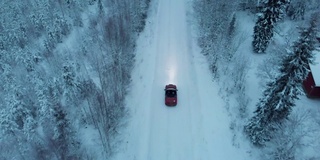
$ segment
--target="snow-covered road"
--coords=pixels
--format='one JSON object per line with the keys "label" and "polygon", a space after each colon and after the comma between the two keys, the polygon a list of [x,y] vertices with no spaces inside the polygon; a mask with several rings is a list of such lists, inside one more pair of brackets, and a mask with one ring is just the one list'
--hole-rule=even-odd
{"label": "snow-covered road", "polygon": [[[192,35],[191,28],[187,23],[186,11],[187,11],[187,2],[183,0],[160,0],[151,6],[152,10],[145,30],[141,35],[138,41],[136,63],[133,73],[133,78],[131,91],[127,97],[126,102],[131,114],[129,119],[127,128],[122,132],[121,138],[124,142],[114,157],[117,160],[206,160],[218,159],[221,160],[244,159],[244,152],[232,146],[232,135],[229,128],[230,124],[230,119],[224,107],[224,103],[218,95],[218,86],[212,80],[205,57],[201,55]],[[178,105],[175,107],[166,107],[164,103],[164,86],[169,83],[177,84],[178,90]]]}

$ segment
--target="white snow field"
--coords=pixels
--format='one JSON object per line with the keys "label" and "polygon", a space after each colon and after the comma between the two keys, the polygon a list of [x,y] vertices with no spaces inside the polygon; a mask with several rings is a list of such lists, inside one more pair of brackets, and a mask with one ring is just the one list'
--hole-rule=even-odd
{"label": "white snow field", "polygon": [[[126,100],[126,106],[129,108],[130,114],[126,128],[120,133],[120,137],[123,142],[112,159],[119,160],[232,160],[250,159],[250,155],[240,148],[237,148],[232,145],[232,134],[230,130],[230,119],[224,106],[225,104],[218,94],[219,87],[212,80],[206,59],[200,54],[200,50],[196,44],[196,40],[192,35],[191,27],[187,23],[187,1],[181,0],[161,0],[152,4],[150,13],[145,30],[139,37],[137,49],[136,65],[132,76],[132,86]],[[167,107],[164,103],[164,89],[165,85],[171,83],[176,84],[178,88],[178,105],[175,107]]]}

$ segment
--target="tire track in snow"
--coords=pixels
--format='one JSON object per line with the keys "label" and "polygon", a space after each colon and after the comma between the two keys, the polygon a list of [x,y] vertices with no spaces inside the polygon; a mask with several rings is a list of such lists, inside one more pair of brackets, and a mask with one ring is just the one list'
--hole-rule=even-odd
{"label": "tire track in snow", "polygon": [[[191,112],[197,112],[200,114],[195,114],[194,119],[195,124],[193,129],[194,133],[193,137],[195,137],[194,141],[195,150],[193,159],[203,160],[210,159],[208,156],[209,155],[208,151],[209,149],[207,143],[207,139],[204,135],[205,130],[204,129],[204,123],[203,117],[205,116],[202,102],[203,100],[200,94],[198,87],[195,87],[192,89],[194,94],[192,95],[193,100],[191,104],[193,107]],[[193,38],[192,25],[189,18],[188,17],[186,18],[187,24],[187,28],[186,26],[187,34],[187,39],[188,55],[189,59],[188,63],[190,63],[190,73],[194,73],[194,75],[190,76],[191,82],[192,82],[190,86],[200,86],[202,85],[198,78],[199,73],[198,72],[198,66],[195,66],[195,62],[196,63],[200,64],[202,62],[197,62],[202,58],[199,58],[199,53],[197,49],[197,43],[196,38]],[[186,10],[188,10],[193,6],[188,6],[186,3]],[[187,15],[189,14],[185,13],[187,17]]]}
{"label": "tire track in snow", "polygon": [[[139,102],[139,106],[137,106],[138,113],[134,115],[137,120],[139,120],[138,125],[134,125],[129,132],[131,131],[135,131],[135,134],[129,139],[137,139],[135,143],[131,144],[129,150],[134,151],[129,157],[119,158],[119,160],[126,159],[132,159],[136,160],[145,159],[149,159],[148,157],[150,142],[151,130],[150,130],[152,123],[152,99],[151,94],[152,96],[154,90],[153,85],[154,87],[155,76],[147,76],[154,72],[156,68],[157,56],[153,46],[157,45],[157,36],[156,32],[157,32],[158,21],[153,16],[157,14],[158,6],[157,2],[153,2],[150,4],[154,11],[148,13],[153,17],[147,19],[147,25],[144,32],[145,37],[141,39],[149,40],[147,44],[144,42],[140,44],[144,44],[142,48],[138,45],[137,54],[141,55],[141,64],[138,66],[136,66],[139,70],[140,79],[136,82],[135,87],[139,88],[135,90],[140,91],[140,92],[133,95]],[[145,88],[142,91],[141,88]]]}
{"label": "tire track in snow", "polygon": [[190,100],[191,96],[190,81],[191,74],[190,73],[189,57],[187,53],[188,49],[187,37],[185,36],[187,33],[186,25],[185,8],[185,2],[180,0],[174,1],[168,1],[162,2],[167,4],[166,11],[173,13],[169,15],[173,18],[167,17],[170,21],[169,25],[170,27],[168,32],[170,32],[171,47],[169,50],[172,55],[170,55],[175,66],[177,67],[176,72],[176,82],[178,86],[179,91],[178,92],[179,103],[175,110],[169,112],[169,118],[171,123],[169,124],[168,129],[172,130],[172,135],[169,136],[170,148],[171,148],[168,152],[169,156],[168,159],[194,159],[194,137],[195,135],[193,129],[193,113],[191,113],[191,109]]}
{"label": "tire track in snow", "polygon": [[166,51],[168,43],[161,41],[165,38],[162,37],[168,37],[167,33],[161,34],[159,33],[163,33],[163,28],[160,27],[163,22],[163,19],[161,19],[161,14],[162,4],[160,1],[157,7],[157,14],[156,33],[154,38],[155,48],[152,54],[156,54],[155,65],[156,67],[153,74],[154,80],[152,87],[152,96],[153,94],[152,100],[150,104],[151,110],[150,114],[151,118],[150,120],[151,122],[149,128],[150,133],[149,136],[147,159],[150,160],[159,159],[163,159],[161,154],[165,154],[166,149],[168,145],[168,140],[167,138],[169,133],[167,128],[168,120],[168,116],[167,111],[164,105],[164,80],[165,76],[163,72],[162,63],[165,63],[166,61],[165,57],[160,53]]}

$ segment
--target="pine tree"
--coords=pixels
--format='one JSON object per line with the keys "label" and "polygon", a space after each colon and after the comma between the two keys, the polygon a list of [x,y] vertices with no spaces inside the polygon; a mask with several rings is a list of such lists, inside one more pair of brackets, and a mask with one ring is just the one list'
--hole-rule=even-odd
{"label": "pine tree", "polygon": [[[17,154],[19,154],[15,156],[20,158],[17,159],[24,159],[29,156],[29,153],[33,150],[33,146],[28,144],[33,142],[33,137],[37,126],[33,115],[30,109],[26,105],[21,98],[19,91],[14,91],[8,94],[6,98],[8,100],[5,104],[7,108],[0,110],[0,143],[7,149],[11,150]],[[1,148],[0,151],[1,153]]]}
{"label": "pine tree", "polygon": [[267,84],[267,89],[263,93],[263,98],[261,98],[257,105],[257,110],[255,111],[255,115],[244,128],[245,132],[253,143],[258,146],[263,146],[265,142],[270,140],[273,137],[270,137],[270,133],[275,130],[274,124],[280,123],[286,118],[287,118],[295,104],[294,103],[295,101],[302,92],[301,85],[303,80],[306,78],[309,71],[308,66],[312,62],[313,56],[312,52],[315,48],[316,38],[315,40],[316,30],[316,22],[315,15],[311,22],[311,27],[302,30],[301,35],[297,42],[294,43],[292,53],[290,53],[283,59],[282,64],[279,71],[280,73],[275,80]]}
{"label": "pine tree", "polygon": [[227,33],[228,39],[232,39],[230,38],[234,37],[236,30],[237,25],[236,27],[237,18],[236,20],[236,14],[233,14],[232,19],[229,24],[228,30]]}
{"label": "pine tree", "polygon": [[259,53],[264,53],[270,41],[273,36],[273,32],[276,22],[278,22],[282,17],[287,4],[289,4],[290,0],[268,0],[264,2],[265,7],[262,11],[262,16],[259,17],[254,27],[254,39],[252,43],[254,52]]}
{"label": "pine tree", "polygon": [[306,7],[306,3],[305,1],[297,0],[293,0],[291,4],[288,7],[286,11],[288,16],[291,18],[289,19],[296,20],[301,20],[299,19],[303,20],[304,18]]}
{"label": "pine tree", "polygon": [[78,151],[79,147],[79,143],[76,139],[75,137],[75,133],[71,126],[70,121],[67,117],[67,114],[59,105],[52,109],[54,109],[54,115],[53,115],[55,120],[54,129],[54,135],[53,139],[57,150],[59,155],[59,159],[79,159],[78,155],[79,155]]}

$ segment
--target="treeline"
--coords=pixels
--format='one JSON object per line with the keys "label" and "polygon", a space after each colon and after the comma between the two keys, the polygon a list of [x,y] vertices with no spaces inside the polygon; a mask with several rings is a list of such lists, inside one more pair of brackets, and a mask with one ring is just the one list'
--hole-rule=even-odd
{"label": "treeline", "polygon": [[[49,0],[13,1],[5,0],[0,2],[0,82],[0,159],[95,159],[99,156],[109,157],[113,151],[114,140],[123,118],[126,114],[123,100],[130,82],[130,76],[134,61],[135,40],[144,27],[150,1],[127,0],[119,2],[113,0],[55,1]],[[88,126],[92,126],[95,137],[89,137],[96,140],[96,149],[91,149],[86,144],[87,139],[83,139],[84,131]]]}

